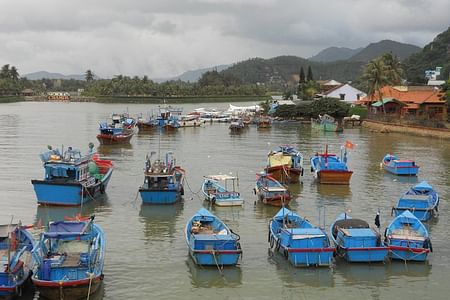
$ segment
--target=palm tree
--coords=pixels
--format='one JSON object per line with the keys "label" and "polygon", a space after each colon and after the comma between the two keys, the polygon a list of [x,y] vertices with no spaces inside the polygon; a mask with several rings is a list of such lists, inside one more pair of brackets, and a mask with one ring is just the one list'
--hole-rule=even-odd
{"label": "palm tree", "polygon": [[14,81],[18,81],[19,77],[19,74],[17,68],[15,66],[11,66],[10,70],[9,71],[9,77]]}
{"label": "palm tree", "polygon": [[93,72],[89,69],[85,72],[85,79],[88,83],[93,81],[94,80],[94,76]]}
{"label": "palm tree", "polygon": [[382,104],[384,114],[386,114],[381,89],[390,83],[388,79],[388,69],[384,62],[380,57],[369,62],[366,66],[364,71],[363,78],[367,80],[368,84],[368,95],[374,99],[376,93],[377,94]]}
{"label": "palm tree", "polygon": [[398,56],[395,56],[391,53],[385,53],[381,58],[383,61],[386,67],[386,75],[387,79],[390,84],[397,85],[401,84],[402,80],[403,73],[404,73],[400,62],[397,57]]}
{"label": "palm tree", "polygon": [[0,71],[0,78],[6,79],[9,78],[9,64],[4,64],[6,65],[3,65]]}

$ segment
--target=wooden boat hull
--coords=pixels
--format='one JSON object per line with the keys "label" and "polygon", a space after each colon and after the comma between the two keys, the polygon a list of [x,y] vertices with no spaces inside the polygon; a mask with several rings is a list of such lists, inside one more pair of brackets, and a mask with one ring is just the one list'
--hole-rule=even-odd
{"label": "wooden boat hull", "polygon": [[158,129],[158,125],[154,124],[149,124],[141,122],[138,122],[137,125],[139,132],[149,132],[154,131],[157,127]]}
{"label": "wooden boat hull", "polygon": [[326,184],[337,184],[348,185],[350,181],[353,171],[345,171],[325,170],[321,170],[317,172],[317,179],[319,183]]}
{"label": "wooden boat hull", "polygon": [[98,133],[97,138],[101,145],[106,145],[125,144],[130,143],[131,138],[135,134],[132,132],[130,133],[118,134],[114,135],[106,134],[99,134]]}
{"label": "wooden boat hull", "polygon": [[263,203],[269,205],[277,207],[280,207],[289,205],[291,199],[290,195],[281,196],[265,197],[264,195],[260,194],[259,196],[259,200]]}
{"label": "wooden boat hull", "polygon": [[41,296],[51,300],[58,300],[63,299],[67,300],[86,299],[88,295],[91,295],[97,291],[101,284],[103,279],[103,275],[99,275],[101,276],[93,277],[92,282],[89,278],[81,280],[71,281],[46,281],[35,279],[32,280],[34,285],[39,291]]}
{"label": "wooden boat hull", "polygon": [[46,205],[75,206],[85,203],[105,193],[113,170],[111,167],[103,178],[95,184],[87,188],[83,188],[80,183],[67,183],[54,181],[40,180],[33,180],[31,181],[37,197],[38,204]]}
{"label": "wooden boat hull", "polygon": [[288,166],[278,165],[280,166],[267,167],[265,171],[272,177],[276,180],[282,183],[297,183],[302,173],[302,169],[297,169],[291,168]]}

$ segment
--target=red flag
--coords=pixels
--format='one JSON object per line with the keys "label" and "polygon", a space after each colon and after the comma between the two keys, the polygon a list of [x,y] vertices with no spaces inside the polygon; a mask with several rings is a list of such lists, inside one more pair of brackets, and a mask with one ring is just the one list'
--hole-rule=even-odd
{"label": "red flag", "polygon": [[346,140],[344,147],[348,149],[352,149],[354,148],[354,144],[348,140]]}

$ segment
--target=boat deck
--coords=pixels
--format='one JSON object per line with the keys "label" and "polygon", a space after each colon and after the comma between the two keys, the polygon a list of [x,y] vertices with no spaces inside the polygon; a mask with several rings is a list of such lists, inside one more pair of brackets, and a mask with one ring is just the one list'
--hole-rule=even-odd
{"label": "boat deck", "polygon": [[418,234],[417,231],[415,231],[410,228],[403,228],[401,229],[397,229],[392,231],[391,236],[392,239],[407,240],[425,241],[426,238],[425,237]]}

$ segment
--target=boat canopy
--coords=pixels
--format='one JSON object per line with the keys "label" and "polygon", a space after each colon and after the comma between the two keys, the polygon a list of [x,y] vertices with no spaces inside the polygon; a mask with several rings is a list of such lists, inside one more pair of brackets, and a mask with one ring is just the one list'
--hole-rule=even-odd
{"label": "boat canopy", "polygon": [[413,187],[413,190],[416,192],[428,192],[433,190],[433,187],[426,182],[427,181],[423,181]]}
{"label": "boat canopy", "polygon": [[203,176],[205,177],[203,178],[210,179],[217,181],[235,180],[238,178],[236,176],[224,175],[220,174],[218,175],[213,175]]}
{"label": "boat canopy", "polygon": [[368,228],[370,227],[368,223],[366,221],[359,219],[355,219],[347,218],[349,219],[344,219],[338,220],[335,222],[335,226],[342,228],[350,229],[359,228]]}
{"label": "boat canopy", "polygon": [[51,238],[76,236],[80,235],[85,233],[85,228],[88,224],[85,222],[74,222],[60,221],[56,221],[58,222],[53,222],[49,224],[49,230],[43,234],[46,237]]}

